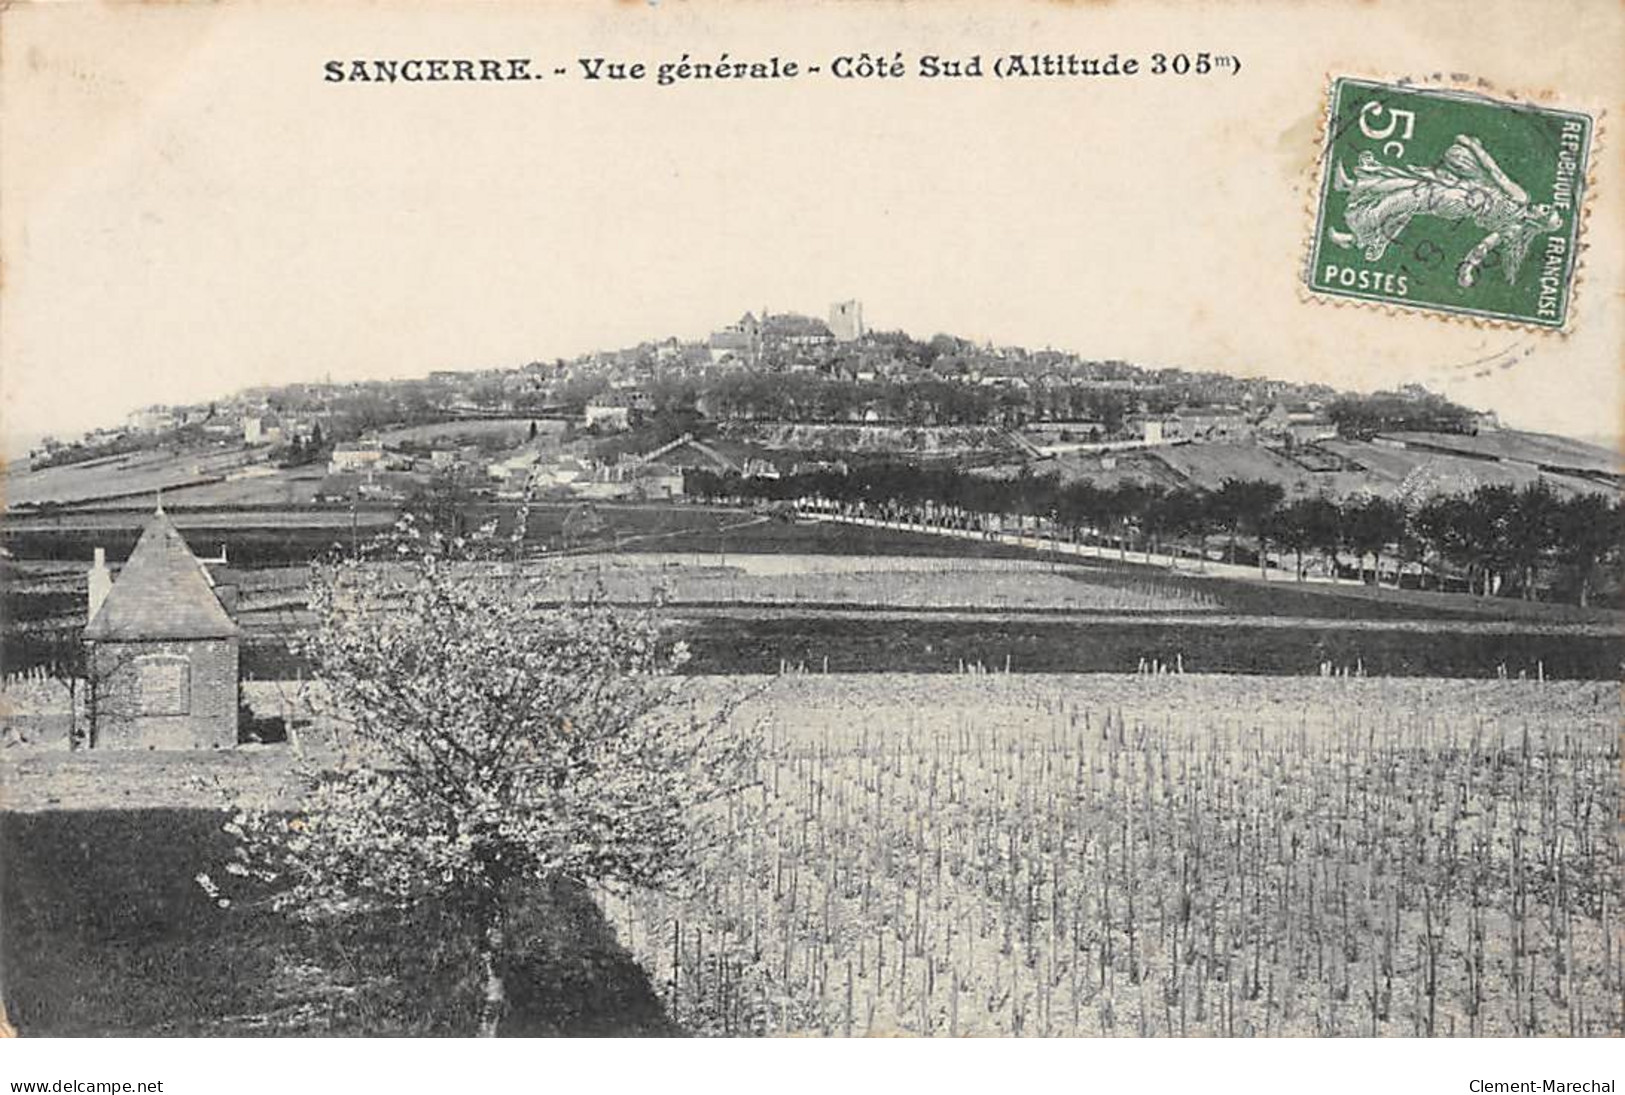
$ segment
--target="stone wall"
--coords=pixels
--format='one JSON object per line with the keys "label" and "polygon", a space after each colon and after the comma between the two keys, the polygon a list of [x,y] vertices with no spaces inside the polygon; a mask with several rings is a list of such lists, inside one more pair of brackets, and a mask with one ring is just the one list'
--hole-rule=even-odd
{"label": "stone wall", "polygon": [[239,685],[238,644],[236,639],[93,643],[90,662],[97,685],[93,708],[94,718],[93,748],[110,749],[227,749],[237,744]]}

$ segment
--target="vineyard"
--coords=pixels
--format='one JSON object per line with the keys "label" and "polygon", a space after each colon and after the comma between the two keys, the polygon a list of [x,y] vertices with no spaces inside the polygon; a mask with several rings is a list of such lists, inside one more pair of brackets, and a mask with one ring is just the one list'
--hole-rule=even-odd
{"label": "vineyard", "polygon": [[713,1034],[1120,1035],[1619,1035],[1625,972],[1619,937],[1619,748],[1615,686],[1599,683],[1182,677],[975,677],[788,677],[732,715],[761,724],[765,742],[756,784],[717,808],[702,873],[683,895],[601,894],[606,913],[681,1025]]}

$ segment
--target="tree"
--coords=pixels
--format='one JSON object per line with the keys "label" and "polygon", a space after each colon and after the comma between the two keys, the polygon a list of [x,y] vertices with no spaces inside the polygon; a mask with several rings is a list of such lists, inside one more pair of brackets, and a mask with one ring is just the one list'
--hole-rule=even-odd
{"label": "tree", "polygon": [[1108,390],[1091,390],[1085,393],[1085,405],[1090,416],[1100,421],[1102,430],[1105,436],[1110,437],[1115,435],[1123,428],[1125,417],[1129,410],[1129,401],[1122,393]]}
{"label": "tree", "polygon": [[610,531],[608,522],[596,504],[589,502],[577,503],[564,518],[561,531],[563,543],[567,547],[577,547],[587,542],[603,537]]}
{"label": "tree", "polygon": [[420,529],[428,533],[442,535],[449,543],[465,536],[469,526],[470,512],[476,500],[468,474],[456,468],[447,468],[434,472],[427,482],[415,486],[405,505],[406,512],[412,514]]}
{"label": "tree", "polygon": [[1303,500],[1301,518],[1304,522],[1311,547],[1319,550],[1326,564],[1329,578],[1335,583],[1338,579],[1338,564],[1337,553],[1343,541],[1342,526],[1343,512],[1334,501],[1322,496]]}
{"label": "tree", "polygon": [[1475,544],[1484,573],[1483,592],[1486,597],[1497,594],[1500,584],[1497,579],[1516,565],[1518,552],[1514,543],[1513,524],[1518,505],[1518,493],[1510,486],[1496,484],[1478,487],[1467,498],[1471,514],[1467,529]]}
{"label": "tree", "polygon": [[1516,560],[1510,532],[1518,494],[1508,486],[1493,485],[1478,488],[1469,495],[1436,497],[1423,504],[1417,513],[1415,522],[1418,533],[1441,559],[1463,569],[1469,592],[1491,596],[1497,588],[1496,577]]}
{"label": "tree", "polygon": [[[1182,537],[1194,535],[1199,536],[1205,532],[1209,509],[1206,496],[1189,488],[1176,488],[1162,494],[1149,496],[1146,500],[1143,521],[1151,540],[1151,551],[1156,552],[1164,536],[1178,541]],[[1205,551],[1198,554],[1205,560]]]}
{"label": "tree", "polygon": [[1396,392],[1380,392],[1369,395],[1345,394],[1335,398],[1325,410],[1342,437],[1365,439],[1385,431],[1431,431],[1455,433],[1473,432],[1474,415],[1471,411],[1425,389],[1413,388]]}
{"label": "tree", "polygon": [[1476,579],[1482,529],[1477,531],[1474,510],[1465,498],[1457,496],[1441,496],[1430,499],[1421,505],[1415,516],[1414,524],[1420,539],[1440,561],[1462,567],[1465,571],[1469,591],[1476,592]]}
{"label": "tree", "polygon": [[1119,558],[1125,558],[1129,541],[1138,539],[1143,528],[1144,518],[1155,499],[1164,492],[1160,485],[1129,481],[1121,484],[1112,492],[1112,500],[1108,510],[1115,522],[1119,538]]}
{"label": "tree", "polygon": [[1398,545],[1404,536],[1406,515],[1404,509],[1398,503],[1379,496],[1370,496],[1345,506],[1343,513],[1343,536],[1345,544],[1357,555],[1360,580],[1364,582],[1364,565],[1367,554],[1374,557],[1374,584],[1381,588],[1381,561],[1384,550],[1390,545]]}
{"label": "tree", "polygon": [[1519,491],[1505,513],[1499,530],[1503,543],[1499,555],[1516,576],[1521,596],[1526,600],[1537,599],[1537,571],[1553,545],[1561,508],[1561,501],[1544,482],[1536,482]]}
{"label": "tree", "polygon": [[1303,555],[1306,551],[1317,550],[1332,554],[1332,575],[1335,580],[1335,553],[1339,540],[1340,514],[1337,506],[1327,498],[1315,497],[1297,500],[1276,511],[1268,523],[1267,537],[1296,554],[1296,579],[1302,581],[1304,577]]}
{"label": "tree", "polygon": [[1242,480],[1227,477],[1213,499],[1214,516],[1230,531],[1229,560],[1234,565],[1237,536],[1250,534],[1257,538],[1261,577],[1267,578],[1264,536],[1271,514],[1281,505],[1285,492],[1281,484],[1266,479]]}
{"label": "tree", "polygon": [[748,753],[745,736],[726,730],[721,719],[678,718],[669,710],[670,672],[687,657],[683,646],[663,647],[653,618],[616,609],[599,599],[538,615],[520,568],[469,554],[466,543],[423,531],[404,518],[388,558],[349,558],[318,566],[310,595],[316,623],[300,643],[327,695],[325,713],[348,724],[350,757],[314,783],[295,815],[241,811],[228,828],[242,839],[229,871],[278,885],[277,907],[307,916],[342,908],[384,909],[437,901],[452,914],[447,929],[464,932],[478,963],[480,1035],[495,1035],[507,999],[503,968],[507,908],[529,888],[563,883],[663,887],[680,879],[717,834],[706,830],[706,804],[740,787]]}
{"label": "tree", "polygon": [[1552,524],[1558,560],[1573,570],[1575,576],[1577,601],[1582,608],[1589,606],[1598,573],[1604,562],[1621,550],[1625,508],[1618,502],[1611,505],[1606,498],[1596,494],[1580,494],[1559,505]]}

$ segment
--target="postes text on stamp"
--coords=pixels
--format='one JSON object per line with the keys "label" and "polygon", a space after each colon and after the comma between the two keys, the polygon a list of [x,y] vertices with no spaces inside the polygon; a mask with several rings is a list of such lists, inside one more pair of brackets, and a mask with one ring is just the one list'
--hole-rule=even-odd
{"label": "postes text on stamp", "polygon": [[1588,115],[1461,92],[1341,78],[1332,87],[1315,227],[1306,281],[1312,292],[1544,328],[1563,328],[1568,324],[1593,123]]}

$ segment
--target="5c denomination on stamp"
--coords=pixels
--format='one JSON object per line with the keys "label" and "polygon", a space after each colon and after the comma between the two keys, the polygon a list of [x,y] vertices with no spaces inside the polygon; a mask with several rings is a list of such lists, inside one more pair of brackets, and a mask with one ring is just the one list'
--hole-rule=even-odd
{"label": "5c denomination on stamp", "polygon": [[1316,293],[1543,328],[1563,328],[1568,324],[1593,127],[1589,115],[1462,92],[1341,78],[1332,87],[1315,227],[1305,282]]}

